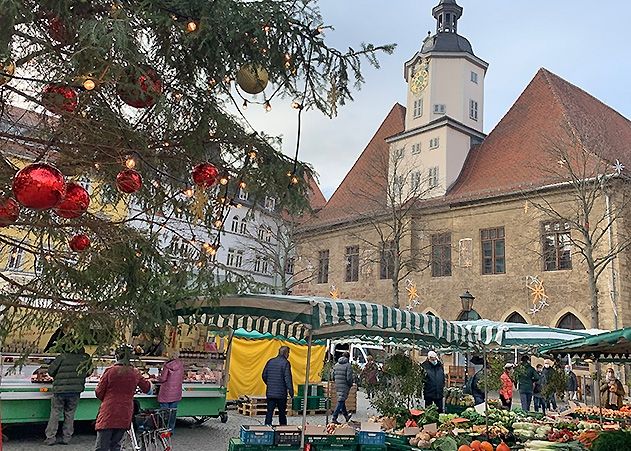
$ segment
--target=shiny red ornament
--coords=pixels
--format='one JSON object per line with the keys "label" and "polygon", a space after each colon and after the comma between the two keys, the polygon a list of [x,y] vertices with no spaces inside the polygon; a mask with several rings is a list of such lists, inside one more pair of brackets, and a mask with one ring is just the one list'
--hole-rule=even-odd
{"label": "shiny red ornament", "polygon": [[211,163],[201,163],[194,167],[192,171],[192,177],[195,184],[199,187],[207,188],[215,184],[217,181],[219,173],[218,169]]}
{"label": "shiny red ornament", "polygon": [[80,185],[74,182],[69,182],[66,187],[66,194],[61,203],[55,207],[54,211],[58,216],[69,219],[76,218],[82,215],[88,208],[90,204],[90,198],[88,192]]}
{"label": "shiny red ornament", "polygon": [[49,84],[44,89],[42,95],[42,103],[46,109],[56,114],[73,113],[78,105],[78,99],[77,92],[72,87],[61,84]]}
{"label": "shiny red ornament", "polygon": [[11,198],[6,198],[0,201],[0,227],[8,226],[16,222],[19,216],[20,211],[20,207],[18,203],[15,199]]}
{"label": "shiny red ornament", "polygon": [[142,186],[142,178],[139,172],[133,169],[125,169],[118,173],[116,179],[116,183],[117,187],[121,192],[128,193],[133,193],[139,190]]}
{"label": "shiny red ornament", "polygon": [[143,65],[139,67],[129,68],[126,76],[119,83],[117,87],[117,92],[122,101],[135,108],[147,108],[153,106],[158,98],[162,93],[163,85],[158,73],[149,66]]}
{"label": "shiny red ornament", "polygon": [[66,45],[71,43],[75,35],[65,21],[58,16],[54,15],[48,19],[48,31],[51,38],[56,41],[62,44]]}
{"label": "shiny red ornament", "polygon": [[90,244],[90,240],[88,236],[84,234],[78,234],[71,238],[69,242],[69,246],[73,251],[77,252],[81,252],[89,248]]}
{"label": "shiny red ornament", "polygon": [[52,208],[58,205],[63,199],[66,193],[66,183],[63,174],[57,169],[49,164],[41,163],[36,163],[27,166],[20,170],[15,176],[13,180],[12,189],[16,199],[19,203],[25,207],[38,210],[44,210]]}

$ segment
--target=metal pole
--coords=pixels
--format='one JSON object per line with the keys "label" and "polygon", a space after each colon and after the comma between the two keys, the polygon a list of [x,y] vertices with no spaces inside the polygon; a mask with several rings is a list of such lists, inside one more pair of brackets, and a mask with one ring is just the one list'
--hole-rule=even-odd
{"label": "metal pole", "polygon": [[602,404],[603,402],[601,394],[601,367],[600,362],[597,358],[596,361],[597,381],[597,385],[599,408],[599,419],[601,427],[602,427],[603,422],[602,413]]}
{"label": "metal pole", "polygon": [[488,416],[488,389],[487,378],[488,380],[487,373],[487,355],[486,348],[484,345],[483,350],[483,372],[484,376],[485,406],[485,418],[486,432],[487,438],[489,433]]}
{"label": "metal pole", "polygon": [[307,404],[308,391],[309,387],[310,369],[310,365],[312,345],[312,331],[310,328],[309,331],[307,341],[308,341],[307,358],[305,380],[303,402],[304,402],[303,409],[302,425],[301,436],[301,449],[304,449],[305,445],[305,430],[306,426]]}

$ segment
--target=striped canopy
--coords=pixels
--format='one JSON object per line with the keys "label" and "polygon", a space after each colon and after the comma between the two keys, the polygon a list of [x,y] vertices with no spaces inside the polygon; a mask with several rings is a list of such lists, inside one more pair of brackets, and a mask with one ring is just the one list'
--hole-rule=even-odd
{"label": "striped canopy", "polygon": [[574,340],[569,342],[545,347],[539,351],[543,354],[559,355],[568,354],[575,355],[584,358],[591,358],[603,361],[603,360],[614,361],[629,361],[631,358],[631,328],[624,328]]}
{"label": "striped canopy", "polygon": [[319,297],[261,295],[224,296],[217,302],[200,299],[186,303],[178,311],[178,321],[189,323],[200,323],[221,328],[228,327],[235,329],[241,328],[246,330],[288,338],[305,339],[312,330],[312,339],[322,339],[353,336],[381,336],[393,339],[410,340],[431,345],[451,346],[456,348],[473,346],[473,334],[464,327],[441,319],[437,317],[360,301],[332,299]]}
{"label": "striped canopy", "polygon": [[464,327],[473,334],[474,338],[477,342],[492,346],[495,348],[518,349],[528,349],[546,345],[550,345],[580,338],[588,337],[596,333],[603,332],[598,330],[573,330],[534,325],[519,323],[513,323],[497,322],[486,320],[479,320],[475,321],[455,321],[454,324]]}

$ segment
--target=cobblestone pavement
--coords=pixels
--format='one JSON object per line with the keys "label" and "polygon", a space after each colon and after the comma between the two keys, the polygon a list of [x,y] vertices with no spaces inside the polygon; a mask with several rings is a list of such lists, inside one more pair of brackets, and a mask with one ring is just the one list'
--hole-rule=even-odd
{"label": "cobblestone pavement", "polygon": [[[203,450],[208,451],[226,451],[231,437],[239,436],[239,429],[242,424],[249,425],[260,424],[264,421],[264,417],[246,417],[239,415],[236,411],[230,410],[228,423],[223,424],[217,419],[211,419],[203,425],[198,427],[193,427],[184,420],[178,422],[173,440],[174,451],[182,450],[191,451]],[[3,431],[9,438],[8,442],[4,443],[4,451],[29,451],[47,449],[69,451],[89,451],[94,449],[95,434],[90,423],[80,421],[76,426],[75,434],[70,445],[45,446],[43,442],[45,425],[41,424],[5,427]],[[359,421],[367,419],[371,412],[368,402],[362,393],[358,393],[358,414],[353,418]],[[313,416],[308,418],[309,424],[325,424],[325,416]],[[301,417],[288,417],[289,424],[301,424]]]}

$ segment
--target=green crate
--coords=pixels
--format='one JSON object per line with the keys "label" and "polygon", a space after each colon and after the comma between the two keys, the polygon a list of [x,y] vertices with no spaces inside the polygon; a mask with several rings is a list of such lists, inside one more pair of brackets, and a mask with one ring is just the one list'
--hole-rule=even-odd
{"label": "green crate", "polygon": [[[327,408],[327,398],[316,396],[311,396],[307,398],[307,410],[323,410]],[[299,411],[303,409],[304,403],[304,398],[294,398],[292,402],[292,410]]]}
{"label": "green crate", "polygon": [[312,448],[313,451],[356,451],[356,449],[355,445],[342,445],[330,444],[326,444],[324,445],[314,445]]}
{"label": "green crate", "polygon": [[317,450],[322,446],[333,446],[337,447],[344,446],[351,446],[354,450],[356,443],[356,436],[332,435],[322,435],[318,436],[305,436],[305,442],[308,443],[313,444],[318,446]]}
{"label": "green crate", "polygon": [[228,451],[267,451],[274,448],[266,445],[259,445],[245,444],[238,438],[231,438],[229,444]]}
{"label": "green crate", "polygon": [[[309,384],[308,392],[308,396],[311,397],[323,396],[324,394],[324,389],[325,388],[320,385],[314,384]],[[299,386],[298,384],[298,397],[302,398],[304,395],[305,390],[305,386],[304,384],[300,384]]]}
{"label": "green crate", "polygon": [[408,446],[409,448],[409,439],[412,437],[395,434],[392,434],[386,433],[386,445],[391,446],[389,445],[400,446]]}
{"label": "green crate", "polygon": [[357,445],[357,451],[386,451],[387,449],[386,445]]}

